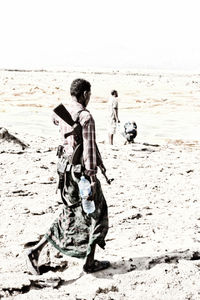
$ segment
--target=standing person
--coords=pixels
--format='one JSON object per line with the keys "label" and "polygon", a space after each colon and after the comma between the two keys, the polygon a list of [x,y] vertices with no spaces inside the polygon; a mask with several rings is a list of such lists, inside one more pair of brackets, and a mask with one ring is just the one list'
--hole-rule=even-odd
{"label": "standing person", "polygon": [[[95,272],[110,267],[110,261],[99,261],[94,259],[95,249],[97,244],[104,249],[105,245],[105,239],[108,229],[108,222],[107,205],[102,191],[100,182],[97,178],[97,153],[98,149],[96,145],[95,136],[95,123],[91,114],[86,108],[91,96],[91,86],[89,82],[83,79],[76,79],[71,83],[70,91],[72,98],[70,105],[67,108],[73,119],[77,121],[77,115],[81,126],[83,147],[82,158],[82,171],[87,179],[91,182],[92,195],[89,199],[95,201],[95,211],[88,215],[83,211],[80,198],[77,179],[72,171],[70,160],[77,145],[79,137],[71,135],[66,138],[66,133],[72,132],[72,127],[59,118],[53,120],[55,124],[59,125],[63,141],[62,153],[59,154],[61,162],[66,160],[65,179],[61,183],[59,187],[61,190],[61,197],[63,201],[63,209],[61,213],[44,236],[40,242],[27,253],[27,261],[31,269],[33,274],[40,274],[38,262],[41,251],[45,245],[49,242],[61,252],[72,257],[85,258],[85,262],[83,266],[83,270],[88,273]],[[100,156],[100,166],[105,169]]]}
{"label": "standing person", "polygon": [[118,92],[116,90],[112,90],[111,92],[111,96],[109,102],[109,120],[108,127],[109,125],[108,132],[109,130],[108,136],[109,140],[109,144],[113,145],[113,137],[116,132],[117,123],[119,123],[120,122],[118,116]]}

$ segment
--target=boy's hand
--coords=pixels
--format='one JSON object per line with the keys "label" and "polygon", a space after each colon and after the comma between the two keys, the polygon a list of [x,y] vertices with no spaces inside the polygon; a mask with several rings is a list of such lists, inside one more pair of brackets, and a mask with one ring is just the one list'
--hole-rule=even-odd
{"label": "boy's hand", "polygon": [[93,200],[94,200],[96,193],[96,187],[97,185],[96,180],[96,176],[91,176],[91,189],[92,193],[91,196],[89,196],[88,200],[92,201]]}
{"label": "boy's hand", "polygon": [[92,199],[90,200],[94,200],[95,199],[96,191],[96,186],[97,186],[96,182],[95,182],[91,183],[92,196],[91,194]]}

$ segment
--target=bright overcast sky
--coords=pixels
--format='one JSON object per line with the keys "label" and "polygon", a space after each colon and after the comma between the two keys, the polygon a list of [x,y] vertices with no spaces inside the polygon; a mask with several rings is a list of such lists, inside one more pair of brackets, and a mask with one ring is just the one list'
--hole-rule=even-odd
{"label": "bright overcast sky", "polygon": [[0,68],[34,68],[57,67],[109,67],[114,69],[119,68],[137,68],[175,69],[200,71],[200,40],[199,36],[200,24],[199,12],[200,0],[0,0]]}

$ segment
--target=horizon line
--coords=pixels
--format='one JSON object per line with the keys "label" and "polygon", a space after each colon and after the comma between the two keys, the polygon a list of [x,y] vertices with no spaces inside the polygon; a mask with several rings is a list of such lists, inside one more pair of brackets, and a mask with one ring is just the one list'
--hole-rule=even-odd
{"label": "horizon line", "polygon": [[131,75],[142,75],[143,72],[145,76],[146,75],[157,74],[161,73],[166,74],[181,74],[179,75],[188,74],[200,75],[200,71],[188,70],[161,69],[153,68],[149,69],[141,68],[122,68],[100,67],[86,67],[88,68],[82,67],[46,67],[44,68],[0,68],[0,72],[47,72],[52,73],[50,72],[61,73],[74,73],[78,72],[81,73],[90,73],[98,75],[103,74],[110,74],[114,75],[118,74]]}

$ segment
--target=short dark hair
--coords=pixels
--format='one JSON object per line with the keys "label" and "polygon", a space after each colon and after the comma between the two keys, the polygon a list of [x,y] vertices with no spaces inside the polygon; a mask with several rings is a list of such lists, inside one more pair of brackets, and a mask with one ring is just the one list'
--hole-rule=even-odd
{"label": "short dark hair", "polygon": [[116,90],[112,90],[111,93],[112,96],[116,96],[117,98],[118,94]]}
{"label": "short dark hair", "polygon": [[91,84],[87,81],[84,79],[83,79],[77,78],[79,79],[75,79],[71,84],[70,91],[71,96],[75,96],[78,100],[82,94],[83,96],[83,94],[86,90],[88,93],[91,89]]}

